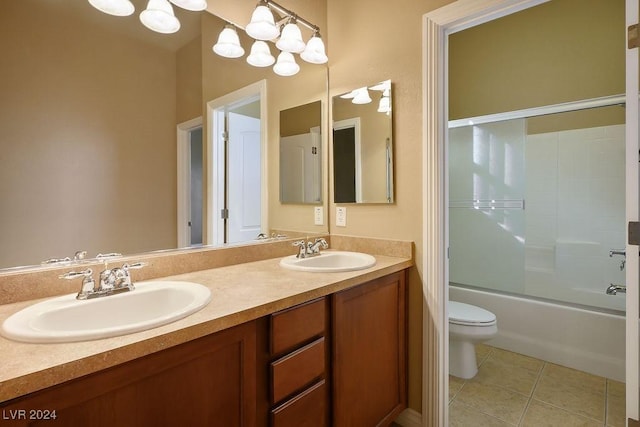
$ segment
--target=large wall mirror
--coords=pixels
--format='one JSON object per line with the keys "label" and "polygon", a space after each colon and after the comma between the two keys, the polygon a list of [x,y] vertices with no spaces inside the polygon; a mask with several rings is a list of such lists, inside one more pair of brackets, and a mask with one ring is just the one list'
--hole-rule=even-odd
{"label": "large wall mirror", "polygon": [[[210,50],[226,22],[208,12],[190,12],[174,7],[182,28],[176,34],[157,34],[143,27],[137,15],[146,7],[147,0],[132,0],[137,12],[128,17],[115,17],[98,12],[86,1],[27,0],[1,3],[0,10],[2,65],[0,69],[0,145],[2,164],[0,171],[0,269],[39,264],[45,259],[72,256],[76,250],[87,250],[89,257],[110,252],[129,254],[178,248],[177,126],[190,123],[184,130],[189,138],[207,138],[206,103],[261,80],[266,80],[269,98],[265,103],[268,123],[266,157],[260,173],[268,189],[268,223],[262,224],[263,231],[294,229],[310,233],[327,232],[327,227],[314,227],[313,216],[291,215],[278,205],[278,167],[268,168],[278,158],[278,115],[281,110],[327,97],[327,67],[302,63],[298,75],[286,78],[275,75],[270,68],[260,69],[247,65],[245,58],[230,59],[218,57]],[[248,51],[252,41],[240,30],[243,47]],[[199,133],[197,121],[197,117],[205,117]],[[202,180],[207,178],[206,160],[203,167]],[[203,140],[203,157],[210,155]]]}
{"label": "large wall mirror", "polygon": [[294,107],[280,112],[280,199],[281,203],[302,204],[322,204],[322,152],[321,101],[314,102]]}
{"label": "large wall mirror", "polygon": [[393,170],[392,87],[390,79],[373,85],[361,87],[340,95],[334,96],[332,101],[333,135],[333,167],[334,203],[392,203],[394,199]]}

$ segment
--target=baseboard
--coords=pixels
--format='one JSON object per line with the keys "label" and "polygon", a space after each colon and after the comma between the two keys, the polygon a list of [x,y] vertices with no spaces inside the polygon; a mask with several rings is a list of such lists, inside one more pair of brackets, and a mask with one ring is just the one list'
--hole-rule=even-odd
{"label": "baseboard", "polygon": [[412,409],[408,408],[401,413],[395,421],[398,424],[403,427],[422,427],[422,418],[420,413]]}

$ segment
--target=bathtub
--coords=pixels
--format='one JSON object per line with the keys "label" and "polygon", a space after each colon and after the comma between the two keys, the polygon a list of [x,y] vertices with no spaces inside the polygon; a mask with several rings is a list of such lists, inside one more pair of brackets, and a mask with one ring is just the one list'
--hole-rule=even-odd
{"label": "bathtub", "polygon": [[498,336],[486,344],[497,347],[619,381],[625,382],[625,315],[590,310],[583,308],[518,296],[509,295],[471,288],[452,283],[449,287],[449,296],[451,300],[463,302],[479,306],[489,310],[496,315],[498,324]]}

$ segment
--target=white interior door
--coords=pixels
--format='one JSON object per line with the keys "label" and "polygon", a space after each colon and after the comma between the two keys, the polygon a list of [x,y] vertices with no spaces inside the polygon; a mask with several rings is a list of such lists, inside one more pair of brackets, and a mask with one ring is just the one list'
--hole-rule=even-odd
{"label": "white interior door", "polygon": [[280,178],[281,188],[281,203],[315,203],[320,201],[321,160],[320,143],[320,133],[312,130],[310,133],[281,137],[280,142],[280,150],[281,174]]}
{"label": "white interior door", "polygon": [[228,120],[228,130],[229,134],[228,147],[228,166],[227,197],[228,209],[227,232],[227,243],[241,242],[254,239],[261,231],[261,157],[260,120],[229,111]]}
{"label": "white interior door", "polygon": [[[638,246],[628,244],[627,238],[626,255],[626,284],[627,288],[626,301],[626,412],[627,418],[639,420],[639,395],[638,391],[640,371],[639,366],[639,327],[638,323],[639,315],[639,255]],[[638,160],[639,146],[638,142],[639,134],[639,62],[638,48],[631,48],[626,51],[626,222],[637,222],[639,217],[639,175]],[[626,27],[639,23],[639,9],[638,0],[626,0]]]}

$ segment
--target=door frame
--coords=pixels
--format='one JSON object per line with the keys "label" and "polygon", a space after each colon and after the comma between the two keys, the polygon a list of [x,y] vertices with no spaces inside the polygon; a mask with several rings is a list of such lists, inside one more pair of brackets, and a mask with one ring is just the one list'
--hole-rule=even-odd
{"label": "door frame", "polygon": [[422,426],[448,426],[448,263],[448,193],[447,143],[448,106],[447,91],[448,35],[544,3],[549,0],[459,0],[422,16],[422,93],[423,128],[422,132],[423,232],[423,355],[430,355],[434,357],[423,357],[422,382]]}
{"label": "door frame", "polygon": [[190,246],[190,229],[189,224],[191,213],[191,163],[190,132],[195,129],[203,126],[203,121],[202,116],[177,124],[177,247],[182,248]]}
{"label": "door frame", "polygon": [[224,123],[225,112],[229,109],[260,99],[260,121],[261,173],[261,225],[263,233],[268,227],[268,187],[266,178],[267,174],[267,132],[268,128],[267,97],[267,88],[266,79],[259,81],[208,102],[207,106],[206,157],[207,163],[206,222],[206,244],[224,244],[224,222],[220,217],[220,211],[224,207],[225,183],[225,157],[223,133],[225,128]]}

